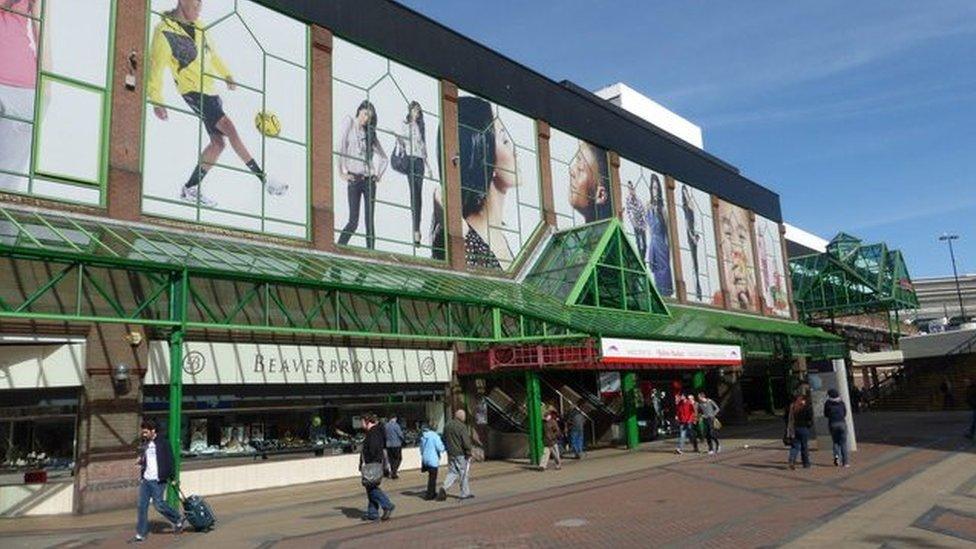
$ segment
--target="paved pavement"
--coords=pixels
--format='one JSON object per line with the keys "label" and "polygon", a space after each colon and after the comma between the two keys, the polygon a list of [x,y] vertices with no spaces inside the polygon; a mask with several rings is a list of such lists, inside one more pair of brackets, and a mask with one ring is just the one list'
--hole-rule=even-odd
{"label": "paved pavement", "polygon": [[[210,498],[220,518],[219,528],[211,533],[171,535],[162,523],[144,547],[401,547],[422,545],[432,547],[582,547],[597,546],[634,547],[662,546],[747,547],[789,546],[802,547],[976,547],[976,447],[960,436],[966,417],[961,414],[917,413],[872,413],[858,416],[859,449],[850,469],[832,467],[829,452],[815,452],[813,469],[790,471],[785,467],[785,450],[779,441],[781,422],[726,430],[725,451],[718,455],[675,455],[669,443],[651,443],[634,452],[601,450],[580,461],[568,460],[561,471],[535,472],[521,464],[496,462],[475,465],[472,487],[477,497],[467,501],[428,502],[421,499],[423,477],[414,471],[384,485],[397,505],[393,521],[377,524],[359,522],[365,498],[355,479]],[[78,517],[0,520],[0,547],[120,547],[131,534],[133,510]]]}

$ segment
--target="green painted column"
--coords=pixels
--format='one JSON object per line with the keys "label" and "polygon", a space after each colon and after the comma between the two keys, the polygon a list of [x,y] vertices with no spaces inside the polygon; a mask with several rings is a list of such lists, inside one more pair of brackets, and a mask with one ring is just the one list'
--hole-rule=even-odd
{"label": "green painted column", "polygon": [[538,373],[534,371],[528,370],[525,373],[526,399],[529,445],[529,454],[530,460],[533,465],[538,465],[541,459],[543,447],[541,401],[541,388]]}
{"label": "green painted column", "polygon": [[[182,382],[183,344],[185,332],[187,280],[185,272],[171,275],[169,292],[170,302],[170,319],[179,322],[179,326],[172,330],[169,337],[169,371],[170,375],[169,390],[168,435],[173,454],[173,481],[178,484],[180,479],[181,466],[182,414]],[[167,494],[167,501],[178,509],[180,500],[178,490],[170,484]]]}
{"label": "green painted column", "polygon": [[622,373],[621,388],[624,401],[624,422],[626,441],[628,449],[636,449],[639,444],[639,432],[637,416],[637,388],[636,373],[631,371]]}

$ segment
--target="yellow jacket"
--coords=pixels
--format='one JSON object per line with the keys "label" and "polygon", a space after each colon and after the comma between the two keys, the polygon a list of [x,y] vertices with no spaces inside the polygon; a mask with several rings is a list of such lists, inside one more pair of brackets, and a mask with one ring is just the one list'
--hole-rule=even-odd
{"label": "yellow jacket", "polygon": [[178,91],[182,95],[193,92],[209,95],[214,95],[214,76],[224,79],[231,79],[231,73],[214,48],[211,40],[205,38],[205,31],[198,21],[192,23],[196,30],[192,38],[176,19],[164,15],[162,20],[156,25],[151,42],[147,86],[148,98],[150,102],[162,104],[162,80],[164,70],[168,65]]}

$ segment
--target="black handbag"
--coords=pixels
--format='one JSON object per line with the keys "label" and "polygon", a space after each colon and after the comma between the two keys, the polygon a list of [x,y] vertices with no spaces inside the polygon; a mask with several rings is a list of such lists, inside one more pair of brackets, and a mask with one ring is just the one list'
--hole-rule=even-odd
{"label": "black handbag", "polygon": [[402,145],[398,140],[391,155],[390,164],[393,170],[405,175],[409,175],[411,171],[411,159],[406,153]]}
{"label": "black handbag", "polygon": [[381,461],[377,463],[366,463],[361,466],[361,481],[363,486],[368,487],[380,486],[384,475],[384,465]]}

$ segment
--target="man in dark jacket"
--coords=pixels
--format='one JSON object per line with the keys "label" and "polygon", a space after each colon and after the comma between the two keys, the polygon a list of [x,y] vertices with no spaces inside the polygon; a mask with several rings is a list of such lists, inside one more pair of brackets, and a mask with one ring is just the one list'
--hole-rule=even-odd
{"label": "man in dark jacket", "polygon": [[559,440],[561,436],[561,430],[556,419],[554,411],[551,410],[546,412],[543,418],[543,437],[544,447],[540,458],[539,469],[545,471],[548,467],[548,462],[551,454],[554,459],[556,470],[561,469],[561,460],[559,446]]}
{"label": "man in dark jacket", "polygon": [[185,525],[185,518],[165,501],[166,486],[174,474],[174,462],[172,449],[168,440],[158,432],[158,426],[153,419],[144,419],[141,425],[141,444],[139,453],[140,485],[138,498],[136,536],[129,541],[134,542],[144,542],[149,532],[148,509],[151,502],[159,513],[174,525],[174,533],[181,533]]}
{"label": "man in dark jacket", "polygon": [[833,455],[834,465],[848,467],[848,462],[846,424],[847,411],[846,406],[840,397],[839,392],[835,389],[830,389],[827,394],[828,398],[825,403],[823,412],[828,421],[829,430],[831,434],[833,446]]}
{"label": "man in dark jacket", "polygon": [[465,424],[466,414],[462,408],[455,412],[454,417],[448,421],[444,431],[444,441],[448,457],[448,472],[445,478],[443,485],[438,494],[438,500],[443,501],[447,499],[447,492],[453,485],[455,481],[460,480],[460,499],[467,499],[474,496],[470,493],[469,483],[470,463],[472,452],[472,446],[470,434],[467,425]]}
{"label": "man in dark jacket", "polygon": [[[375,414],[367,413],[362,416],[363,427],[366,433],[361,454],[361,465],[372,464],[383,464],[386,439],[384,427],[379,422]],[[388,520],[395,507],[386,494],[380,489],[379,482],[375,484],[364,484],[368,502],[367,510],[363,516],[362,520]],[[378,515],[381,508],[383,511],[382,516]]]}

